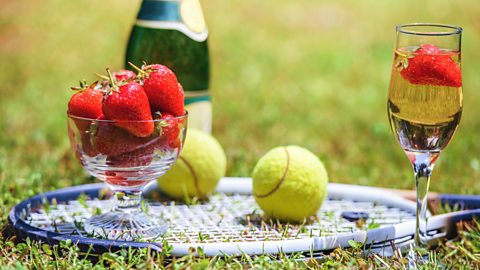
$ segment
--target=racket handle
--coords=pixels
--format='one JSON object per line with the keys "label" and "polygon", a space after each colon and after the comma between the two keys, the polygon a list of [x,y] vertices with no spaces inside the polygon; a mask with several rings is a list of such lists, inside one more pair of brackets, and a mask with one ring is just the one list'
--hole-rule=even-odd
{"label": "racket handle", "polygon": [[[430,211],[434,214],[438,213],[442,202],[441,197],[441,195],[435,192],[429,192],[427,198],[427,204]],[[416,191],[414,190],[391,189],[385,189],[388,191],[408,200],[416,202]]]}
{"label": "racket handle", "polygon": [[[462,210],[467,209],[476,209],[480,208],[480,196],[474,195],[468,195],[446,194],[441,194],[433,192],[429,192],[427,199],[428,206],[431,212],[435,214],[439,212],[440,206],[447,205],[453,207],[457,207]],[[388,189],[388,191],[398,195],[404,198],[412,201],[416,201],[416,192],[412,190]]]}
{"label": "racket handle", "polygon": [[480,208],[480,196],[474,195],[465,195],[447,194],[443,194],[440,196],[441,204],[446,205],[455,206],[455,205],[461,208],[462,209],[476,209]]}
{"label": "racket handle", "polygon": [[[384,189],[399,196],[412,201],[416,201],[416,191],[414,190],[394,189]],[[439,199],[439,194],[434,192],[429,192],[428,195],[427,199],[429,202],[434,201],[438,201]]]}

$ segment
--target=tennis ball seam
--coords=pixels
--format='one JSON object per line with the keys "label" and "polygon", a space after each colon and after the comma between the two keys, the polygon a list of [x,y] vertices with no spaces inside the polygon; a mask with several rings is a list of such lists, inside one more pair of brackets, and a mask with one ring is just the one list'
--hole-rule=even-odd
{"label": "tennis ball seam", "polygon": [[282,177],[275,187],[271,190],[268,192],[264,194],[254,194],[255,197],[260,198],[265,198],[271,195],[277,191],[281,186],[285,180],[289,169],[290,161],[290,155],[288,151],[287,147],[283,147],[285,151],[286,155],[286,165],[284,173]]}
{"label": "tennis ball seam", "polygon": [[200,190],[199,183],[197,175],[194,170],[193,167],[184,157],[180,156],[179,155],[179,159],[181,159],[188,168],[193,177],[194,186],[197,194],[197,196],[201,196],[202,194]]}

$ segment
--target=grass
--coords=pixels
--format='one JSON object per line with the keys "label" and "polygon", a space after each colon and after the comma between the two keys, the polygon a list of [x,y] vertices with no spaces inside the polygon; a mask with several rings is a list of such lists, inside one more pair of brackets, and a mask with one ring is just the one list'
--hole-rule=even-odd
{"label": "grass", "polygon": [[[480,145],[477,138],[480,131],[479,113],[480,80],[477,74],[480,67],[480,52],[477,48],[480,40],[480,7],[476,0],[374,1],[308,1],[249,0],[245,1],[202,1],[210,31],[210,46],[212,57],[212,89],[214,109],[214,134],[225,148],[228,158],[228,176],[248,176],[259,157],[275,145],[298,144],[316,153],[326,164],[332,182],[337,182],[398,188],[413,188],[412,172],[407,160],[391,134],[386,116],[386,94],[393,51],[395,24],[417,21],[449,23],[464,26],[462,63],[464,80],[464,111],[460,127],[451,144],[441,156],[432,178],[431,190],[438,192],[480,194]],[[121,68],[127,39],[139,2],[129,0],[81,1],[63,1],[59,0],[31,1],[2,1],[0,12],[0,205],[0,228],[5,226],[8,211],[14,204],[37,193],[96,181],[86,176],[70,151],[66,131],[66,104],[71,93],[67,89],[81,79],[94,80],[93,72],[101,72],[107,67],[114,69]],[[91,267],[90,263],[74,252],[74,247],[59,247],[60,252],[53,261],[40,244],[30,243],[13,245],[4,230],[0,239],[0,265],[15,267],[44,268]],[[474,267],[478,259],[478,228],[468,228],[464,233],[473,235],[446,244],[433,253],[451,266],[457,262]],[[142,253],[104,254],[96,265],[127,268],[132,263],[153,266],[163,265],[163,259]],[[242,267],[233,259],[187,259],[177,265],[196,267],[209,266],[238,268]],[[323,265],[376,265],[374,259],[343,255],[348,251],[339,251],[341,259],[328,261]],[[258,268],[269,266],[269,258],[250,258]]]}
{"label": "grass", "polygon": [[[219,256],[211,258],[207,257],[199,250],[199,256],[188,255],[178,258],[170,258],[168,246],[161,252],[153,252],[148,249],[141,250],[125,249],[114,253],[110,252],[99,255],[93,255],[88,252],[83,253],[70,241],[63,241],[57,246],[36,243],[28,240],[24,243],[17,244],[0,239],[0,264],[11,269],[22,269],[26,268],[41,269],[128,269],[132,268],[147,269],[167,268],[172,269],[205,269],[209,268],[222,269],[243,269],[247,268],[266,269],[288,269],[297,268],[320,269],[389,269],[406,269],[406,258],[399,255],[388,258],[383,258],[377,255],[365,253],[365,248],[359,245],[349,250],[337,249],[324,258],[318,259],[310,258],[301,254],[294,254],[287,256],[281,255],[274,257],[268,255],[251,257],[245,254],[239,257]],[[458,224],[462,227],[459,240],[454,242],[450,241],[440,243],[440,247],[434,252],[429,253],[430,263],[418,269],[471,269],[479,267],[478,249],[480,245],[471,240],[480,238],[478,222]]]}

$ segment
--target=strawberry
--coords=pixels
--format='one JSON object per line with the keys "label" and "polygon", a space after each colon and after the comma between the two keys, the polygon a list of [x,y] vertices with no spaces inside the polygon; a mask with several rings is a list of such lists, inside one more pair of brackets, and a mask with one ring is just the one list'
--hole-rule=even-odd
{"label": "strawberry", "polygon": [[414,54],[414,57],[408,59],[408,66],[399,72],[404,78],[413,84],[432,85],[454,87],[462,87],[462,81],[461,70],[459,66],[446,52],[442,52],[440,49],[433,45],[426,44],[421,46]]}
{"label": "strawberry", "polygon": [[128,179],[128,172],[120,171],[107,171],[106,174],[107,177],[106,182],[111,185],[125,187],[141,187],[145,185],[148,181],[142,180],[136,180]]}
{"label": "strawberry", "polygon": [[119,155],[113,156],[107,156],[107,162],[109,166],[116,167],[122,167],[122,168],[126,167],[147,166],[152,162],[154,154],[154,144],[149,144],[145,146],[137,149],[130,152],[123,153]]}
{"label": "strawberry", "polygon": [[[123,128],[138,137],[146,137],[152,134],[154,130],[154,122],[153,124],[148,98],[142,86],[136,82],[132,81],[123,83],[119,86],[114,83],[112,78],[110,78],[112,86],[111,89],[112,91],[107,95],[103,104],[103,112],[106,118],[110,120],[114,120],[116,125]],[[109,70],[106,71],[111,75]]]}
{"label": "strawberry", "polygon": [[81,145],[83,153],[84,153],[88,156],[93,157],[97,156],[99,153],[95,147],[95,146],[93,143],[93,137],[89,130],[81,133]]}
{"label": "strawberry", "polygon": [[90,126],[92,122],[92,119],[97,119],[103,117],[102,106],[103,99],[104,97],[102,92],[94,87],[98,84],[96,82],[87,86],[86,82],[80,82],[80,87],[72,87],[72,90],[78,91],[69,100],[67,114],[77,117],[86,118],[88,119],[72,118],[76,125],[80,136],[82,151],[87,155],[91,157],[96,156],[98,153],[92,145],[91,140]]}
{"label": "strawberry", "polygon": [[98,155],[99,153],[93,145],[91,139],[91,135],[85,136],[82,135],[82,145],[83,151],[86,155],[90,157],[94,157]]}
{"label": "strawberry", "polygon": [[80,82],[80,87],[72,87],[72,90],[78,91],[69,100],[67,113],[73,116],[92,119],[98,119],[103,115],[102,108],[103,97],[103,93],[95,88],[97,82],[87,86],[85,82]]}
{"label": "strawberry", "polygon": [[[75,119],[69,119],[68,132],[70,139],[71,144],[73,148],[77,154],[77,155],[81,160],[81,155],[79,156],[80,152],[88,156],[93,157],[97,155],[98,153],[95,148],[92,142],[92,139],[90,126],[93,122],[92,120],[82,119]],[[70,122],[72,120],[77,127],[77,129],[74,128]],[[77,136],[79,139],[78,141]]]}
{"label": "strawberry", "polygon": [[184,120],[176,118],[172,114],[166,113],[161,113],[161,117],[157,116],[157,120],[159,118],[164,121],[160,121],[158,125],[161,129],[161,136],[160,143],[163,147],[176,148],[180,147],[180,141],[179,134]]}
{"label": "strawberry", "polygon": [[136,75],[133,71],[129,70],[120,70],[112,73],[118,83],[119,82],[133,80],[136,76]]}
{"label": "strawberry", "polygon": [[184,94],[183,89],[180,84],[179,84],[175,75],[170,69],[165,66],[157,64],[144,66],[141,73],[146,74],[143,85],[149,100],[151,108],[153,112],[160,111],[169,113],[175,116],[183,115],[184,111]]}
{"label": "strawberry", "polygon": [[111,156],[117,156],[140,149],[144,147],[149,144],[151,139],[145,138],[140,138],[133,135],[121,128],[116,126],[111,123],[105,122],[100,121],[93,141],[95,147],[98,152],[104,155]]}

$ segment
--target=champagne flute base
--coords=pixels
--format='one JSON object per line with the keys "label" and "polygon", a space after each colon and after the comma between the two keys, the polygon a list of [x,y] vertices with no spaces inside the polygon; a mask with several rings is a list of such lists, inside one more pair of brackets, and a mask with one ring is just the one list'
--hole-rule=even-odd
{"label": "champagne flute base", "polygon": [[423,267],[421,266],[427,265],[429,261],[428,250],[423,248],[415,247],[411,245],[406,256],[406,257],[408,261],[408,269],[418,269]]}

